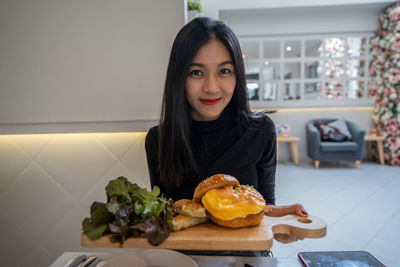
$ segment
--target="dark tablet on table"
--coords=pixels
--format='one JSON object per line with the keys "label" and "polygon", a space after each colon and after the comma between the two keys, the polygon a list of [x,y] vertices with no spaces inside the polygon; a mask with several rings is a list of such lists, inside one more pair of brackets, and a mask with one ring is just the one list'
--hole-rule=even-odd
{"label": "dark tablet on table", "polygon": [[314,252],[299,252],[298,255],[304,266],[311,267],[325,267],[329,266],[336,267],[345,267],[349,266],[366,267],[384,267],[384,265],[372,255],[365,251],[316,251]]}

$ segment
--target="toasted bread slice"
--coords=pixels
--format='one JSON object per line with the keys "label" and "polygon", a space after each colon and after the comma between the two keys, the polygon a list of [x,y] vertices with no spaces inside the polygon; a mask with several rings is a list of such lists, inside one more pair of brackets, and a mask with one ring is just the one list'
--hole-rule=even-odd
{"label": "toasted bread slice", "polygon": [[182,214],[175,216],[172,221],[173,229],[173,231],[179,231],[186,228],[199,224],[208,220],[208,218],[206,217],[200,218],[202,217],[193,217],[185,215],[180,215]]}
{"label": "toasted bread slice", "polygon": [[208,218],[207,217],[203,218],[199,217],[195,217],[179,214],[172,219],[172,229],[174,232],[179,231],[186,228],[199,224],[208,220]]}
{"label": "toasted bread slice", "polygon": [[207,216],[206,212],[203,206],[198,202],[193,201],[193,200],[186,199],[182,199],[177,201],[174,203],[175,212],[179,214],[186,215],[194,217],[206,218]]}

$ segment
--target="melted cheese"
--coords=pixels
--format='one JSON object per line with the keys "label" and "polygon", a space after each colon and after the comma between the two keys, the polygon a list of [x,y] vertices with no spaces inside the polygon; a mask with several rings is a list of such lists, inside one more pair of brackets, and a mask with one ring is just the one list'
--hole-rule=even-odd
{"label": "melted cheese", "polygon": [[265,203],[264,199],[261,196],[256,190],[243,186],[235,188],[231,186],[227,186],[220,189],[213,189],[207,192],[202,198],[202,203],[206,210],[212,214],[215,217],[222,220],[230,220],[239,217],[245,217],[250,214],[256,214],[263,210]]}

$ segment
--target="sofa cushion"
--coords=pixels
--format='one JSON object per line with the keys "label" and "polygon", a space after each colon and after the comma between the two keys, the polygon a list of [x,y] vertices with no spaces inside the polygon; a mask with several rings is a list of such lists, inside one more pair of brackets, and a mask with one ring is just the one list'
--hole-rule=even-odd
{"label": "sofa cushion", "polygon": [[321,141],[329,141],[340,142],[347,141],[349,137],[342,133],[336,128],[327,124],[326,124],[320,120],[318,120],[314,122],[314,126],[317,128],[320,133],[321,139]]}
{"label": "sofa cushion", "polygon": [[348,140],[350,140],[352,136],[348,129],[346,122],[343,118],[336,120],[332,122],[328,123],[328,125],[335,128],[348,137]]}
{"label": "sofa cushion", "polygon": [[358,144],[355,142],[351,141],[347,141],[345,142],[321,142],[320,145],[322,151],[327,152],[348,152],[357,151],[358,147]]}

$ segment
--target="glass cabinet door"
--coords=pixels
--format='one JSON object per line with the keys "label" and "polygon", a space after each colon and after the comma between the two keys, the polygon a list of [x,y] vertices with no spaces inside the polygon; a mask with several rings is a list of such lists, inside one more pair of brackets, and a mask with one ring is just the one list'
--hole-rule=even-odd
{"label": "glass cabinet door", "polygon": [[247,88],[248,100],[259,100],[260,98],[260,59],[259,61],[260,56],[259,41],[247,41],[241,43],[241,47],[245,66],[246,76]]}

